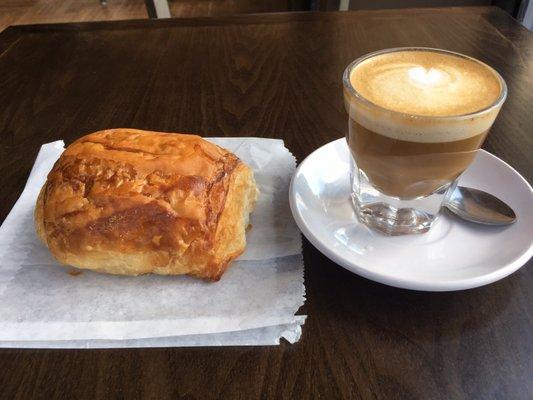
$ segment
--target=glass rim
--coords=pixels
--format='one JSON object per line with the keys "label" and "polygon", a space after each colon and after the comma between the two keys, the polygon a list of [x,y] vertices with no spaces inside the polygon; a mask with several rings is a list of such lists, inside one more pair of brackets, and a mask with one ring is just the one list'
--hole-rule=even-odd
{"label": "glass rim", "polygon": [[[350,63],[345,69],[343,75],[343,86],[355,97],[362,102],[370,106],[386,112],[406,118],[414,119],[449,120],[466,119],[481,115],[489,112],[495,108],[500,107],[507,98],[507,86],[505,81],[501,75],[493,68],[489,65],[473,57],[468,56],[464,54],[448,50],[428,47],[394,47],[380,50],[365,54]],[[411,114],[393,110],[379,105],[367,99],[352,86],[350,79],[351,72],[355,66],[368,59],[381,54],[393,53],[400,51],[430,51],[440,53],[449,54],[473,61],[486,67],[493,72],[500,82],[501,88],[500,93],[496,100],[488,106],[476,111],[463,114],[440,116],[435,116],[415,114]]]}

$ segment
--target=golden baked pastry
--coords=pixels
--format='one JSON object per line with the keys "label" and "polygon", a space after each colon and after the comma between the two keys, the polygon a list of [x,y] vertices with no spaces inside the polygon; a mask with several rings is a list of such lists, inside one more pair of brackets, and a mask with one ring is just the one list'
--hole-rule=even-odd
{"label": "golden baked pastry", "polygon": [[244,251],[246,244],[245,231],[258,194],[252,171],[233,154],[195,135],[159,133],[130,129],[111,129],[90,134],[79,139],[67,147],[49,174],[38,198],[35,211],[36,232],[59,262],[81,268],[114,274],[133,275],[151,273],[167,275],[187,274],[217,281],[232,261]]}

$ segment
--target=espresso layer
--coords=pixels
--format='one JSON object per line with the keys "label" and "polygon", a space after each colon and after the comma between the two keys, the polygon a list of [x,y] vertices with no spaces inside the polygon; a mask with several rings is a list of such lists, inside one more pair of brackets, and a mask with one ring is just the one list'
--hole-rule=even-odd
{"label": "espresso layer", "polygon": [[409,142],[390,138],[369,130],[350,119],[348,142],[350,149],[359,169],[363,171],[372,185],[384,194],[406,200],[429,195],[441,187],[451,182],[456,178],[470,165],[474,158],[477,150],[481,145],[486,136],[487,132],[462,140],[443,143],[431,143]]}

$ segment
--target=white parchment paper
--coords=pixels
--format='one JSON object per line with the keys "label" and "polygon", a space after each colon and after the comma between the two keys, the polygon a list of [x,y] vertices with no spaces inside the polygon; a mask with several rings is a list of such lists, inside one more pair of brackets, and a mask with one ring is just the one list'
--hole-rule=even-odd
{"label": "white parchment paper", "polygon": [[210,140],[235,153],[253,169],[260,193],[256,209],[251,219],[252,228],[247,237],[247,250],[215,284],[184,276],[168,277],[151,275],[136,277],[113,276],[86,271],[76,277],[68,273],[72,269],[58,264],[36,236],[33,221],[34,203],[48,173],[64,148],[62,140],[42,146],[23,193],[0,228],[0,347],[61,347],[68,348],[237,345],[262,345],[277,344],[282,336],[292,343],[299,339],[305,316],[294,316],[304,301],[303,267],[300,233],[291,216],[288,201],[288,188],[296,162],[281,140],[254,138],[211,138]]}

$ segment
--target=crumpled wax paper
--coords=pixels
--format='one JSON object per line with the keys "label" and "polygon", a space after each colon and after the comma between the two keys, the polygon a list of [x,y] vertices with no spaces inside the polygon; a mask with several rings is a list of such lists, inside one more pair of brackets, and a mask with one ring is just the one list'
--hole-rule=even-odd
{"label": "crumpled wax paper", "polygon": [[136,277],[106,275],[85,270],[76,277],[68,273],[72,268],[59,265],[38,238],[34,228],[33,215],[36,199],[49,171],[64,149],[64,142],[58,141],[42,146],[22,194],[0,228],[0,347],[79,348],[245,345],[277,345],[282,336],[292,344],[299,340],[305,317],[294,315],[304,301],[303,264],[300,233],[291,215],[288,200],[288,189],[295,166],[295,159],[280,140],[256,138],[210,138],[209,140],[233,152],[253,169],[260,193],[256,209],[251,218],[252,229],[247,233],[247,249],[218,282],[212,283],[185,276],[166,276],[148,275]]}

